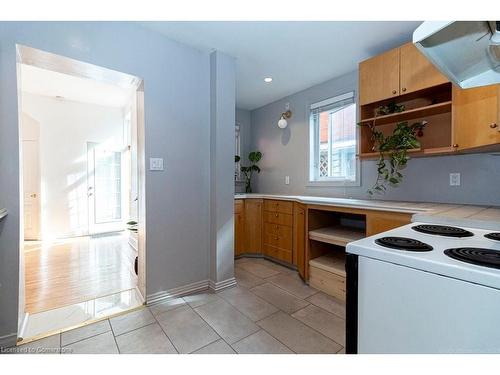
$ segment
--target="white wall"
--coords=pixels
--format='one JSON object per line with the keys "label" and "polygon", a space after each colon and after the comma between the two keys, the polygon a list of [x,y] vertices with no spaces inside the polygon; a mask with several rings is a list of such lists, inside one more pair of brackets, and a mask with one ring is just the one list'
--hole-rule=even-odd
{"label": "white wall", "polygon": [[22,111],[40,123],[40,161],[41,183],[41,224],[42,239],[66,237],[77,235],[84,235],[88,233],[87,161],[87,142],[104,143],[108,148],[118,150],[123,147],[123,110],[119,108],[107,107],[93,104],[83,103],[24,93],[22,97]]}

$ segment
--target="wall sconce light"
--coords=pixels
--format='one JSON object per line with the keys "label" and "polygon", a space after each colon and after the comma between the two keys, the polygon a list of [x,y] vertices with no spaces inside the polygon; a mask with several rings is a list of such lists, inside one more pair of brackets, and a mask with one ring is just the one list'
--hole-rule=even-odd
{"label": "wall sconce light", "polygon": [[287,124],[287,119],[290,119],[292,115],[292,113],[290,110],[286,110],[288,111],[282,113],[280,118],[278,122],[278,126],[280,129],[284,129],[287,127],[288,123]]}

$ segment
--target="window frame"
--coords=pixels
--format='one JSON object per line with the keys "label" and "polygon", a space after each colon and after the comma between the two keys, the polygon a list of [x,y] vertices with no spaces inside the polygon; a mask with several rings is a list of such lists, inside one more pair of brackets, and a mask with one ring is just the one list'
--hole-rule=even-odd
{"label": "window frame", "polygon": [[319,155],[319,123],[315,124],[313,120],[313,111],[318,108],[325,107],[343,101],[348,100],[352,98],[353,104],[356,106],[355,117],[356,122],[358,117],[357,104],[357,98],[354,90],[316,102],[312,103],[307,107],[309,126],[309,143],[308,182],[306,186],[311,187],[338,187],[361,186],[361,165],[359,157],[359,149],[360,131],[356,125],[355,138],[356,142],[355,149],[355,177],[353,180],[344,178],[319,178],[319,162],[316,155]]}

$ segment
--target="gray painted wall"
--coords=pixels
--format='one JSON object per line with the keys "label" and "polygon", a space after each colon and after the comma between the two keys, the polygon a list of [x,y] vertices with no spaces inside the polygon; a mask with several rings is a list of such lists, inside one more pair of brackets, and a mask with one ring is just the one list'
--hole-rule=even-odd
{"label": "gray painted wall", "polygon": [[147,293],[152,294],[209,278],[208,264],[210,231],[209,220],[210,182],[210,65],[209,55],[172,41],[156,33],[131,23],[123,22],[0,22],[0,206],[9,209],[9,216],[0,223],[0,338],[15,334],[17,330],[20,234],[19,157],[16,73],[16,43],[25,45],[134,75],[144,79],[145,95],[145,157],[165,157],[165,172],[146,172]]}
{"label": "gray painted wall", "polygon": [[251,111],[237,108],[236,111],[236,123],[240,124],[240,139],[241,157],[246,158],[248,154],[251,150],[250,151],[251,143]]}
{"label": "gray painted wall", "polygon": [[213,52],[210,56],[210,67],[211,71],[210,84],[210,111],[211,115],[210,120],[210,185],[211,197],[210,202],[211,233],[210,280],[217,283],[230,279],[234,277],[234,185],[234,146],[235,102],[235,64],[234,59],[220,52]]}
{"label": "gray painted wall", "polygon": [[[309,104],[350,91],[358,92],[357,71],[317,85],[252,111],[251,116],[251,147],[259,149],[264,155],[261,162],[262,172],[255,177],[254,192],[263,193],[292,194],[360,198],[369,198],[366,192],[373,184],[376,175],[375,160],[361,161],[361,187],[308,187],[309,121]],[[404,172],[405,178],[403,184],[397,188],[393,188],[384,195],[374,199],[439,202],[469,204],[500,205],[500,156],[488,154],[445,156],[412,159]],[[288,101],[293,114],[286,129],[282,130],[277,127],[277,122]],[[449,186],[449,176],[450,172],[461,172],[461,187]],[[290,185],[284,184],[286,175],[290,175]]]}
{"label": "gray painted wall", "polygon": [[[242,162],[244,166],[247,161],[247,157],[250,151],[251,143],[251,112],[248,110],[236,108],[236,121],[240,126],[240,155],[242,158]],[[244,182],[238,181],[235,184],[235,192],[240,193],[245,192],[245,186]]]}

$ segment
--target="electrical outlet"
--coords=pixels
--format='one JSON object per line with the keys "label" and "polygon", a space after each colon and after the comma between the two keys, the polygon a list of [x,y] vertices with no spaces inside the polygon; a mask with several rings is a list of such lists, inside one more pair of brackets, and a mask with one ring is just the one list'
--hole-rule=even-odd
{"label": "electrical outlet", "polygon": [[450,173],[449,176],[449,185],[452,186],[460,186],[461,184],[461,177],[460,173]]}
{"label": "electrical outlet", "polygon": [[290,183],[290,177],[289,176],[285,176],[285,185],[289,185]]}
{"label": "electrical outlet", "polygon": [[150,163],[150,171],[163,171],[164,169],[163,162],[163,158],[151,158],[149,159]]}

